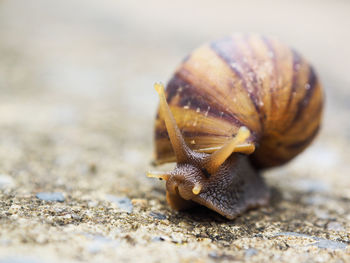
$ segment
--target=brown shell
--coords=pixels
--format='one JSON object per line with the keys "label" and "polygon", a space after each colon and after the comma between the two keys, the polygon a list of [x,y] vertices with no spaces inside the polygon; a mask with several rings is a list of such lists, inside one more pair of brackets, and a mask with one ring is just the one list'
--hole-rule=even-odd
{"label": "brown shell", "polygon": [[[273,38],[268,38],[256,35],[234,35],[234,36],[204,45],[193,51],[181,64],[168,84],[166,90],[168,103],[187,144],[194,150],[205,152],[211,152],[220,147],[237,133],[240,126],[247,126],[253,134],[251,138],[257,148],[252,156],[253,160],[258,167],[269,167],[282,164],[290,160],[307,147],[315,136],[319,128],[322,113],[323,97],[321,87],[314,70],[308,62],[295,51]],[[174,155],[163,119],[158,114],[155,124],[155,158],[157,163],[161,163],[175,161]]]}

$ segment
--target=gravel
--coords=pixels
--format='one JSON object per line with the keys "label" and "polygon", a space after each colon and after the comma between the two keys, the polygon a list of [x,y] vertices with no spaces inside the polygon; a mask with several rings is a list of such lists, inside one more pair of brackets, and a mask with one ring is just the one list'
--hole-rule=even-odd
{"label": "gravel", "polygon": [[[350,4],[346,1],[263,1],[221,2],[179,0],[175,4],[157,0],[152,0],[146,4],[136,1],[47,1],[43,0],[31,1],[9,0],[0,2],[0,91],[0,262],[233,262],[350,262],[350,167],[350,112],[349,101],[350,65],[349,32],[348,28]],[[164,182],[146,178],[146,170],[170,170],[172,166],[153,168],[153,126],[158,99],[152,85],[156,81],[166,82],[180,61],[189,51],[203,42],[226,35],[233,31],[255,31],[278,36],[299,50],[312,61],[324,84],[327,98],[323,124],[320,134],[311,147],[289,164],[263,172],[273,197],[269,206],[247,212],[231,222],[212,211],[199,207],[186,212],[174,212],[166,203]]]}

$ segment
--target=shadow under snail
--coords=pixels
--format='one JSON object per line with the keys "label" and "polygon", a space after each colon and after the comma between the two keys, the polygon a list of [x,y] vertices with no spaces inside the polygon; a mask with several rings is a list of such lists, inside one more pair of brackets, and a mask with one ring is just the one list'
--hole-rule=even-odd
{"label": "shadow under snail", "polygon": [[252,34],[234,35],[202,46],[193,51],[181,64],[168,84],[165,92],[162,84],[155,84],[155,88],[159,95],[160,103],[155,124],[155,163],[159,164],[176,161],[176,166],[173,171],[162,173],[149,171],[148,176],[166,180],[166,198],[171,207],[177,210],[187,209],[197,204],[208,207],[229,219],[233,219],[248,209],[266,205],[269,200],[269,190],[259,172],[263,169],[284,164],[293,158],[307,147],[316,135],[319,129],[322,115],[323,97],[321,86],[314,70],[309,63],[294,50],[275,39]]}

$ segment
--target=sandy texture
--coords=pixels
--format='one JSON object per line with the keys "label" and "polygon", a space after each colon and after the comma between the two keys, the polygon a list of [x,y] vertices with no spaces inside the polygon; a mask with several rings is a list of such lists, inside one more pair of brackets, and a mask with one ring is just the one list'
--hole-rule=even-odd
{"label": "sandy texture", "polygon": [[[0,262],[150,262],[350,262],[350,106],[350,47],[350,3],[346,1],[295,1],[293,5],[283,1],[250,1],[232,3],[232,1],[178,1],[171,4],[156,0],[144,2],[136,1],[22,1],[0,1]],[[251,211],[233,221],[228,221],[213,212],[200,208],[187,213],[180,213],[170,210],[165,201],[163,183],[145,177],[145,172],[151,168],[153,120],[158,101],[152,85],[155,81],[166,81],[184,55],[203,42],[235,31],[252,31],[276,35],[302,52],[315,66],[324,84],[327,98],[324,125],[316,142],[303,154],[286,166],[266,172],[265,177],[272,190],[272,201],[269,207]]]}

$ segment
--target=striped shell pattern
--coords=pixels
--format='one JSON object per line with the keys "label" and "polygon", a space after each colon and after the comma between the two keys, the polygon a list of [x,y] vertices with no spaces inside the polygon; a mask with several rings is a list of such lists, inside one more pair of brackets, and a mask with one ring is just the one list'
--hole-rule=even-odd
{"label": "striped shell pattern", "polygon": [[[235,135],[240,127],[245,126],[250,130],[252,135],[249,139],[255,145],[256,149],[251,158],[256,167],[263,168],[270,167],[282,164],[290,160],[307,147],[315,136],[319,128],[322,113],[323,99],[321,87],[314,70],[308,62],[295,51],[277,40],[257,35],[235,35],[230,37],[204,45],[193,51],[181,64],[168,84],[166,90],[167,101],[183,136],[190,148],[196,151],[211,153],[222,146]],[[157,163],[162,163],[176,161],[164,122],[158,113],[155,125],[155,158]]]}

